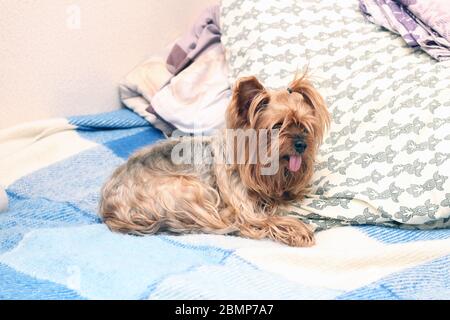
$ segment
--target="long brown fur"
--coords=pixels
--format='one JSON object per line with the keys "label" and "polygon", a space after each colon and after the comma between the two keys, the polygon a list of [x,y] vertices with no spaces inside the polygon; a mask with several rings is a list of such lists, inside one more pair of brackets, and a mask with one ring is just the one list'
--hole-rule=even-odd
{"label": "long brown fur", "polygon": [[[311,246],[314,242],[313,232],[302,222],[295,218],[277,215],[278,208],[303,198],[312,176],[315,155],[330,121],[329,115],[323,99],[308,80],[304,76],[293,81],[289,86],[290,90],[271,91],[264,88],[255,77],[240,78],[235,85],[231,102],[227,110],[226,119],[228,129],[268,129],[279,128],[279,170],[273,175],[261,175],[262,162],[250,163],[248,153],[244,163],[225,164],[213,162],[209,164],[175,164],[171,157],[173,148],[179,143],[180,139],[170,139],[138,151],[124,164],[117,169],[101,190],[100,215],[111,230],[135,234],[151,234],[161,231],[184,233],[200,232],[218,234],[233,234],[255,239],[269,238],[292,246]],[[293,173],[287,169],[289,156],[295,153],[294,139],[301,135],[308,146],[301,156],[303,160],[299,171]],[[227,140],[221,136],[200,142],[212,146],[216,157]]]}

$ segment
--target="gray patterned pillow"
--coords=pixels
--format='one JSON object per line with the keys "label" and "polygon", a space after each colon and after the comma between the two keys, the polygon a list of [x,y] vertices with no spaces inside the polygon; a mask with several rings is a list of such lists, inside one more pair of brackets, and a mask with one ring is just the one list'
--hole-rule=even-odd
{"label": "gray patterned pillow", "polygon": [[307,199],[291,208],[291,213],[305,216],[321,227],[345,223],[366,223],[405,224],[423,227],[450,226],[450,61],[438,63],[422,52],[414,51],[406,45],[400,37],[365,21],[359,11],[357,1],[319,0],[286,1],[223,0],[221,14],[222,36],[230,71],[230,83],[240,76],[257,75],[268,87],[281,88],[287,85],[297,71],[308,65],[314,83],[326,99],[333,119],[330,132],[321,148],[311,191]]}

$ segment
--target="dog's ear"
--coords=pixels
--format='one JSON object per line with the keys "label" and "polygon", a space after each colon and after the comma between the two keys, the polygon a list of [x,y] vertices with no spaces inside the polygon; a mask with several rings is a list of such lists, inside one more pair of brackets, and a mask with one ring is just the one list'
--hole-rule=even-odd
{"label": "dog's ear", "polygon": [[330,124],[330,115],[327,109],[326,104],[323,98],[308,79],[307,79],[305,75],[296,79],[289,85],[288,91],[292,92],[296,92],[302,95],[303,98],[306,102],[314,111],[315,115],[318,120],[319,124],[319,132],[317,132],[320,141],[322,139],[323,135],[326,130]]}
{"label": "dog's ear", "polygon": [[228,108],[227,117],[227,127],[234,129],[239,128],[243,128],[249,122],[248,115],[249,108],[253,100],[260,94],[266,90],[261,83],[253,76],[248,77],[242,77],[237,80],[233,89],[232,98],[230,104]]}

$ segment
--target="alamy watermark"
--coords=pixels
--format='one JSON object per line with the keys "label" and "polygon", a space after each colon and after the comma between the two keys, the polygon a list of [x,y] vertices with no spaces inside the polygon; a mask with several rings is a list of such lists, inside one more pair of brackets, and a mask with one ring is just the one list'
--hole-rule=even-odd
{"label": "alamy watermark", "polygon": [[80,290],[81,286],[81,272],[80,267],[76,266],[69,266],[67,269],[67,274],[68,274],[66,282],[67,287],[73,290],[78,291]]}
{"label": "alamy watermark", "polygon": [[72,30],[80,30],[81,28],[81,10],[80,6],[76,4],[71,4],[73,5],[69,5],[66,9],[66,16],[67,14],[66,23],[67,28],[71,29]]}
{"label": "alamy watermark", "polygon": [[191,164],[196,165],[213,164],[257,164],[261,165],[261,175],[273,175],[277,173],[279,168],[279,130],[255,129],[226,129],[222,131],[213,132],[213,136],[218,137],[218,143],[208,142],[215,138],[199,134],[186,137],[186,133],[176,130],[173,132],[172,137],[176,138],[180,138],[180,142],[172,149],[171,158],[172,162],[176,164]]}

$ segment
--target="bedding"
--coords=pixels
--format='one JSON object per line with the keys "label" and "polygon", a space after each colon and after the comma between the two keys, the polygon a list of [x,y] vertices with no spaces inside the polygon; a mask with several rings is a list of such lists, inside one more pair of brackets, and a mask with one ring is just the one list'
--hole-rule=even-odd
{"label": "bedding", "polygon": [[176,129],[186,133],[202,133],[207,134],[224,127],[224,114],[231,95],[231,90],[227,80],[227,67],[224,56],[223,48],[219,42],[211,45],[206,49],[185,69],[173,76],[169,73],[162,58],[153,57],[142,63],[129,73],[121,83],[119,90],[121,99],[126,106],[141,116],[161,131],[167,136],[171,136]]}
{"label": "bedding", "polygon": [[0,185],[5,185],[9,203],[8,211],[0,213],[0,299],[354,299],[447,299],[450,295],[450,230],[404,230],[379,226],[351,226],[331,229],[317,233],[317,245],[311,248],[292,248],[265,240],[257,241],[228,236],[202,235],[171,236],[166,234],[141,237],[111,233],[96,214],[100,187],[114,169],[126,160],[133,151],[163,138],[163,134],[130,110],[124,109],[113,113],[48,120],[31,123],[0,131]]}
{"label": "bedding", "polygon": [[153,108],[158,115],[177,129],[186,133],[199,133],[208,134],[220,129],[224,128],[225,111],[228,105],[231,95],[231,89],[227,82],[227,77],[226,64],[222,45],[219,42],[211,45],[193,62],[185,69],[171,79],[169,83],[158,91],[151,99],[151,104]]}
{"label": "bedding", "polygon": [[372,22],[401,35],[407,44],[414,48],[419,47],[437,60],[441,61],[450,59],[450,3],[446,0],[359,0],[361,10],[367,19]]}
{"label": "bedding", "polygon": [[220,40],[219,17],[219,5],[213,5],[205,9],[195,22],[189,31],[174,42],[166,58],[158,57],[153,57],[140,64],[129,73],[121,82],[119,88],[120,97],[123,103],[163,132],[167,136],[171,136],[174,130],[179,130],[186,133],[200,133],[209,134],[216,130],[224,127],[224,113],[230,99],[231,91],[226,79],[228,74],[223,49]]}
{"label": "bedding", "polygon": [[320,149],[311,188],[306,199],[284,212],[304,220],[320,230],[343,224],[381,224],[411,228],[448,228],[450,224],[450,86],[450,61],[437,62],[421,51],[415,51],[404,43],[401,37],[365,21],[358,8],[358,1],[317,0],[291,1],[223,0],[221,14],[222,43],[224,47],[229,69],[229,82],[233,83],[240,76],[256,75],[268,88],[282,88],[287,86],[296,73],[301,73],[307,65],[310,78],[325,98],[332,116],[331,129]]}
{"label": "bedding", "polygon": [[211,45],[220,43],[220,38],[221,34],[219,25],[220,9],[219,5],[213,5],[205,9],[197,19],[189,31],[179,39],[177,40],[167,58],[167,67],[170,72],[175,75],[184,69],[201,55],[203,51],[211,46]]}
{"label": "bedding", "polygon": [[168,83],[173,76],[167,69],[165,60],[161,57],[153,56],[138,65],[121,80],[119,84],[119,95],[120,99],[125,106],[135,112],[161,131],[169,137],[175,128],[174,126],[159,116],[154,110],[150,102],[154,95]]}

